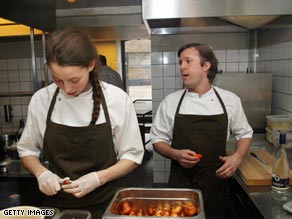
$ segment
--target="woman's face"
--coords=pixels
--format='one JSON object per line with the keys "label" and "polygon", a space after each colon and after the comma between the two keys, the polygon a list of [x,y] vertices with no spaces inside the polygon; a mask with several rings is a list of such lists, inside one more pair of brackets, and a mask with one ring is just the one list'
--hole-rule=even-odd
{"label": "woman's face", "polygon": [[89,79],[89,74],[93,69],[95,64],[93,61],[92,63],[89,67],[77,66],[61,66],[54,62],[49,64],[49,66],[52,73],[52,77],[56,85],[65,92],[69,95],[73,96],[77,96],[81,94],[83,92],[87,91],[91,86]]}

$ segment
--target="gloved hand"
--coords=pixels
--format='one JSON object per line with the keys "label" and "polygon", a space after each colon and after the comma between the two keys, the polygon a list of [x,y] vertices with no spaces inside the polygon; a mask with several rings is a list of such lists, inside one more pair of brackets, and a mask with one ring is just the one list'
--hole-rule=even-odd
{"label": "gloved hand", "polygon": [[76,197],[80,198],[91,192],[97,188],[101,185],[99,177],[96,172],[91,172],[91,173],[84,175],[78,179],[74,181],[73,180],[70,184],[62,185],[62,189],[63,188],[65,192],[70,193]]}
{"label": "gloved hand", "polygon": [[38,184],[40,191],[49,196],[54,195],[59,191],[61,190],[60,181],[61,181],[60,177],[48,170],[40,174],[38,178],[37,177]]}

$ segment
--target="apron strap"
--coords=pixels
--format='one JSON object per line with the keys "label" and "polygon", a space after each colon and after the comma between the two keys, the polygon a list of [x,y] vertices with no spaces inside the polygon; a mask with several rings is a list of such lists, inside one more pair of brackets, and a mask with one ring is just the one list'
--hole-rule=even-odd
{"label": "apron strap", "polygon": [[186,88],[182,95],[179,101],[176,111],[175,115],[178,115],[181,104],[184,97],[186,93]]}
{"label": "apron strap", "polygon": [[48,112],[46,122],[47,126],[51,118],[52,113],[56,100],[57,96],[59,92],[59,87],[57,87],[51,102]]}
{"label": "apron strap", "polygon": [[223,109],[224,114],[227,116],[227,113],[226,108],[220,96],[214,87],[213,88],[215,93]]}

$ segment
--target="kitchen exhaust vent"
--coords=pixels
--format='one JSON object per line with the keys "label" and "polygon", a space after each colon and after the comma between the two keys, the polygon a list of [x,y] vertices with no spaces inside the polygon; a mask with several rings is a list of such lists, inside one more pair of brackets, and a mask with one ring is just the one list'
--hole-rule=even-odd
{"label": "kitchen exhaust vent", "polygon": [[263,27],[278,19],[283,15],[289,15],[292,11],[292,0],[238,0],[234,1],[226,0],[148,0],[142,0],[143,19],[149,34],[167,34],[190,33],[223,32],[244,32]]}

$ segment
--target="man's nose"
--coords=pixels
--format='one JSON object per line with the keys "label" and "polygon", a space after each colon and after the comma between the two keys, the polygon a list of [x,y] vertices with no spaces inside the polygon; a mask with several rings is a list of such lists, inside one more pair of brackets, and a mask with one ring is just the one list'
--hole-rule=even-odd
{"label": "man's nose", "polygon": [[185,64],[186,63],[182,62],[180,64],[180,70],[184,69],[185,68]]}

